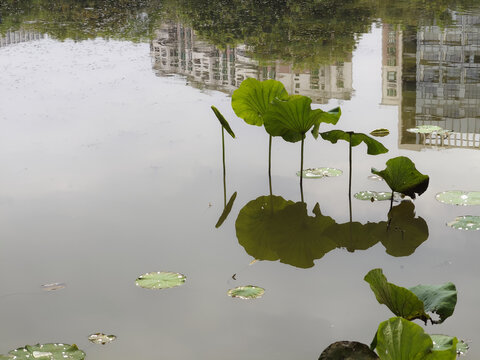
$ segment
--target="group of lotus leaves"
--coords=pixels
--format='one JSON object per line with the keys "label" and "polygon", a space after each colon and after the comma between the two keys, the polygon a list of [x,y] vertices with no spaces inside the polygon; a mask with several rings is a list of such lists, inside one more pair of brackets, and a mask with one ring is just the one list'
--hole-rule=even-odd
{"label": "group of lotus leaves", "polygon": [[[441,285],[419,285],[409,288],[405,288],[388,282],[381,269],[373,269],[365,277],[380,304],[385,304],[396,316],[385,321],[380,324],[370,346],[358,342],[344,341],[334,343],[325,349],[320,356],[319,360],[347,359],[416,360],[454,360],[458,355],[465,354],[469,346],[455,337],[444,335],[428,335],[422,327],[413,322],[416,318],[425,322],[429,321],[433,324],[439,324],[452,315],[457,301],[457,292],[454,284],[449,282]],[[434,320],[429,313],[436,314],[439,320]]]}

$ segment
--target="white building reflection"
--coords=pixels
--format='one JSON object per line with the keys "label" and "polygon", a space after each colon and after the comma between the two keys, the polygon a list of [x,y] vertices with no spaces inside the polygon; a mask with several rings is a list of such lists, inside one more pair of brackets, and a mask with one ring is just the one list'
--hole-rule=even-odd
{"label": "white building reflection", "polygon": [[251,77],[259,80],[274,79],[282,82],[289,93],[310,96],[315,103],[327,103],[331,98],[349,100],[353,93],[352,81],[352,63],[350,58],[349,61],[302,71],[296,69],[291,65],[276,61],[264,66],[252,58],[248,48],[244,45],[219,49],[205,41],[200,40],[192,29],[178,24],[164,24],[156,33],[156,39],[151,42],[151,52],[153,59],[153,68],[158,76],[167,76],[175,74],[185,76],[189,85],[194,87],[218,90],[231,94],[240,84],[245,79]]}
{"label": "white building reflection", "polygon": [[19,30],[17,31],[7,31],[4,35],[0,34],[0,48],[8,45],[37,40],[43,39],[44,35],[36,32],[24,30]]}

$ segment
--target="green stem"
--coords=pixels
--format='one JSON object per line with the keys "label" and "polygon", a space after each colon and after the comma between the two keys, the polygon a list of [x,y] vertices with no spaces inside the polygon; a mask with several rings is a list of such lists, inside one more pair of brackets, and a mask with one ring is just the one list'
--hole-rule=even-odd
{"label": "green stem", "polygon": [[224,196],[224,207],[226,207],[226,173],[225,154],[225,149],[224,132],[224,128],[222,125],[222,145],[223,163],[223,178]]}
{"label": "green stem", "polygon": [[269,147],[268,164],[268,170],[269,182],[270,196],[272,196],[272,189],[271,172],[271,159],[272,141],[272,137],[270,134],[269,139]]}
{"label": "green stem", "polygon": [[352,133],[350,133],[349,136],[350,139],[349,144],[349,190],[348,194],[349,198],[349,206],[350,218],[350,222],[352,222],[352,203],[351,196],[352,176],[352,142],[351,144],[352,138]]}
{"label": "green stem", "polygon": [[301,201],[304,202],[303,189],[303,169],[304,143],[304,136],[302,137],[301,146],[301,155],[300,174],[300,185],[301,197]]}

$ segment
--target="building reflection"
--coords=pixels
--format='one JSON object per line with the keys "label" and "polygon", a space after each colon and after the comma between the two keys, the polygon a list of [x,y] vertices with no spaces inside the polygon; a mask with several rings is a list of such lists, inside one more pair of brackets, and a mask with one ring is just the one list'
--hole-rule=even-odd
{"label": "building reflection", "polygon": [[24,30],[19,30],[17,31],[8,31],[3,35],[0,34],[0,48],[8,45],[42,39],[46,36],[37,32],[30,31]]}
{"label": "building reflection", "polygon": [[242,45],[220,49],[209,43],[198,38],[193,30],[180,24],[164,24],[156,33],[156,38],[151,43],[151,52],[153,59],[153,69],[158,76],[180,75],[185,76],[189,85],[197,88],[217,90],[230,94],[237,88],[244,79],[251,77],[259,80],[274,79],[282,82],[289,93],[310,96],[315,103],[321,104],[326,103],[331,99],[337,99],[350,100],[353,91],[352,82],[352,65],[351,58],[344,62],[337,62],[329,66],[321,65],[313,69],[298,71],[292,65],[273,60],[268,66],[261,64],[253,58],[247,46]]}
{"label": "building reflection", "polygon": [[[451,13],[456,25],[448,26],[422,26],[417,29],[409,28],[400,30],[385,24],[383,31],[382,105],[399,105],[399,147],[407,149],[420,149],[426,145],[474,148],[480,148],[480,16],[464,14]],[[405,131],[421,125],[435,125],[452,132],[446,135],[423,136]]]}

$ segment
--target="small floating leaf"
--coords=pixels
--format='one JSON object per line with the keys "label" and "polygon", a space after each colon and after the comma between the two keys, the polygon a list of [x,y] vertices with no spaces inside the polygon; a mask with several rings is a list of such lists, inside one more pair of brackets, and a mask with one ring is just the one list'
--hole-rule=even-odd
{"label": "small floating leaf", "polygon": [[[356,194],[355,192],[354,197],[359,200],[378,201],[391,200],[392,193],[390,192],[386,192],[366,191],[362,191],[357,193]],[[394,201],[401,201],[402,197],[400,193],[396,192],[394,194]]]}
{"label": "small floating leaf", "polygon": [[106,335],[102,333],[97,333],[89,335],[88,340],[96,344],[100,344],[104,345],[113,341],[116,340],[116,336],[114,335]]}
{"label": "small floating leaf", "polygon": [[[303,170],[303,178],[312,178],[335,177],[343,175],[343,171],[338,169],[326,167],[321,167],[323,168],[311,168]],[[300,176],[300,172],[298,171],[296,176]]]}
{"label": "small floating leaf", "polygon": [[432,125],[420,125],[415,128],[411,128],[406,130],[408,132],[414,133],[429,134],[435,132],[442,132],[446,131],[441,127]]}
{"label": "small floating leaf", "polygon": [[419,172],[416,168],[414,163],[407,157],[400,156],[388,160],[386,164],[386,169],[379,171],[373,168],[372,168],[371,172],[382,177],[387,183],[392,190],[410,196],[413,200],[417,194],[420,195],[425,192],[428,187],[429,181],[429,177]]}
{"label": "small floating leaf", "polygon": [[353,359],[358,360],[374,360],[380,358],[366,345],[358,342],[350,341],[340,341],[334,343],[330,345],[323,351],[318,360],[331,360],[342,359],[349,360]]}
{"label": "small floating leaf", "polygon": [[[430,336],[433,342],[433,350],[443,350],[450,349],[453,345],[456,339],[455,337],[447,336],[449,335],[432,334]],[[458,341],[457,339],[456,346],[456,351],[457,355],[465,355],[469,348],[468,344],[462,340]]]}
{"label": "small floating leaf", "polygon": [[370,132],[371,135],[377,137],[383,137],[389,135],[389,130],[384,128],[379,128],[381,129],[372,130],[374,131]]}
{"label": "small floating leaf", "polygon": [[230,289],[227,294],[232,297],[236,298],[245,299],[252,299],[259,298],[264,294],[265,290],[265,289],[255,286],[249,285],[247,286],[243,286],[237,287],[233,289]]}
{"label": "small floating leaf", "polygon": [[51,284],[47,284],[41,285],[41,286],[44,291],[53,291],[62,289],[66,287],[66,284],[64,283],[49,283]]}
{"label": "small floating leaf", "polygon": [[456,217],[454,221],[447,223],[447,226],[460,230],[480,230],[480,216],[475,216],[465,215],[467,216],[462,216]]}
{"label": "small floating leaf", "polygon": [[374,174],[369,176],[368,175],[368,179],[374,181],[384,181],[384,179],[380,176]]}
{"label": "small floating leaf", "polygon": [[41,345],[39,344],[33,346],[27,345],[26,346],[9,352],[10,355],[13,355],[13,359],[20,360],[32,359],[51,360],[83,360],[85,357],[85,353],[78,349],[77,345],[57,344],[50,343]]}
{"label": "small floating leaf", "polygon": [[223,127],[232,137],[233,138],[235,138],[235,135],[229,124],[225,118],[215,106],[211,106],[211,108],[215,114],[217,118],[220,122]]}
{"label": "small floating leaf", "polygon": [[473,205],[480,205],[480,191],[472,191],[470,192],[458,190],[454,190],[450,191],[447,191],[436,194],[436,200],[443,203],[447,204],[456,205],[466,206]]}
{"label": "small floating leaf", "polygon": [[150,272],[142,275],[136,279],[136,285],[143,288],[150,289],[164,289],[179,286],[184,284],[186,280],[186,276],[182,274],[178,273],[170,272]]}

